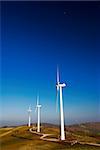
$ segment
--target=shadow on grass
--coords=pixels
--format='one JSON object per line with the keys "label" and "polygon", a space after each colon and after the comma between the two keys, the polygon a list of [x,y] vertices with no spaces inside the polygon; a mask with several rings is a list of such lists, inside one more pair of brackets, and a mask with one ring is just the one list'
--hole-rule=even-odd
{"label": "shadow on grass", "polygon": [[24,137],[12,134],[11,136],[15,137],[19,139],[30,140],[34,140],[26,137]]}

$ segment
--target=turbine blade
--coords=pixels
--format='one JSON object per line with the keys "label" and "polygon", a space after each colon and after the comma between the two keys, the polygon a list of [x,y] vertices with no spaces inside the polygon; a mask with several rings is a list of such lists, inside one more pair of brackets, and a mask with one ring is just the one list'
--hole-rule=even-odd
{"label": "turbine blade", "polygon": [[59,83],[59,70],[57,66],[57,83]]}
{"label": "turbine blade", "polygon": [[56,94],[56,112],[58,112],[58,100],[59,94],[57,89]]}
{"label": "turbine blade", "polygon": [[29,112],[31,110],[31,106],[29,106]]}
{"label": "turbine blade", "polygon": [[56,112],[58,112],[58,102],[59,90],[59,70],[57,65],[57,83],[56,87],[57,85],[56,98]]}
{"label": "turbine blade", "polygon": [[37,106],[39,103],[39,95],[37,95]]}
{"label": "turbine blade", "polygon": [[35,109],[35,114],[37,110],[37,106]]}
{"label": "turbine blade", "polygon": [[57,93],[59,90],[59,86],[57,84]]}

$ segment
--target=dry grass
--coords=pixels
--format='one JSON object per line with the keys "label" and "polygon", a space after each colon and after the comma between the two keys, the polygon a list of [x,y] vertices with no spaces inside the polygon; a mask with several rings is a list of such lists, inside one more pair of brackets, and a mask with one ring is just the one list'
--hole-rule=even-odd
{"label": "dry grass", "polygon": [[[1,145],[1,150],[98,150],[100,149],[99,147],[84,145],[76,144],[72,146],[69,144],[62,142],[51,142],[40,140],[40,136],[35,134],[30,133],[27,126],[21,126],[19,127],[12,128],[10,129],[9,127],[7,131],[7,128],[4,130],[8,132],[8,131],[13,130],[11,131],[13,132],[9,133],[1,138],[0,137]],[[55,134],[53,135],[58,136],[59,132],[59,129],[57,127],[53,128],[49,126],[49,127],[44,128],[43,126],[42,128],[42,132],[46,133]],[[75,134],[68,134],[67,136],[67,140],[69,138],[79,139],[89,141],[93,140],[92,141],[93,143],[94,138],[87,137],[83,137],[79,135]],[[3,132],[3,128],[1,128],[0,131]]]}

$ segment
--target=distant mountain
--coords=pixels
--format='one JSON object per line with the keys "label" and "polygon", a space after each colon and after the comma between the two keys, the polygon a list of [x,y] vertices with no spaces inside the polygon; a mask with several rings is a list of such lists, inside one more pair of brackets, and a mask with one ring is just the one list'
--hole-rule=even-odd
{"label": "distant mountain", "polygon": [[92,122],[88,123],[85,123],[72,125],[66,126],[66,131],[80,135],[82,135],[86,136],[87,135],[88,136],[95,137],[99,139],[100,139],[100,122]]}
{"label": "distant mountain", "polygon": [[66,129],[68,129],[72,128],[80,130],[79,129],[83,130],[81,129],[87,129],[92,130],[90,129],[95,130],[96,130],[100,131],[100,122],[87,122],[89,123],[84,123],[71,125],[66,126]]}

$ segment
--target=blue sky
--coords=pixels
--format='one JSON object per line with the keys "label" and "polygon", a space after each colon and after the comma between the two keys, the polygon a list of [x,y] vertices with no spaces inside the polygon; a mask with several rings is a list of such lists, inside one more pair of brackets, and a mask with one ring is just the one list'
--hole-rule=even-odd
{"label": "blue sky", "polygon": [[67,87],[63,90],[65,118],[66,124],[73,123],[83,122],[88,121],[99,121],[100,110],[100,92],[100,82],[99,77],[100,73],[99,66],[100,44],[99,46],[100,37],[99,35],[100,31],[99,27],[100,21],[99,19],[100,15],[100,10],[97,2],[2,2],[1,8],[1,45],[2,49],[1,54],[1,104],[2,107],[1,112],[1,121],[7,123],[23,123],[27,122],[27,107],[31,104],[33,109],[32,116],[33,122],[37,121],[36,120],[36,114],[34,113],[36,101],[36,96],[38,92],[40,96],[40,101],[42,105],[42,121],[45,122],[57,123],[59,119],[58,115],[55,111],[56,106],[56,71],[57,65],[59,66],[61,82],[67,83]]}

